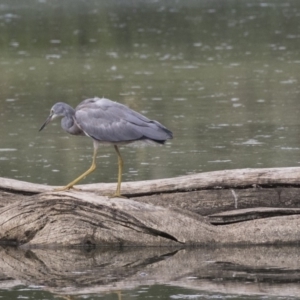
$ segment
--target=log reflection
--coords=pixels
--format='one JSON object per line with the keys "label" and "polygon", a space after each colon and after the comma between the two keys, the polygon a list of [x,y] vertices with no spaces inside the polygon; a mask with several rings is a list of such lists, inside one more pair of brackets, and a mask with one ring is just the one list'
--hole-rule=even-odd
{"label": "log reflection", "polygon": [[41,249],[23,250],[15,248],[1,247],[0,270],[3,288],[21,284],[43,286],[44,289],[56,294],[74,295],[100,293],[132,289],[142,285],[165,284],[200,290],[239,294],[262,294],[292,296],[300,293],[299,280],[300,276],[300,261],[298,247],[276,247],[226,248],[219,249],[215,248],[181,249],[171,248],[128,248],[124,250],[116,249],[94,249],[90,251],[82,249]]}

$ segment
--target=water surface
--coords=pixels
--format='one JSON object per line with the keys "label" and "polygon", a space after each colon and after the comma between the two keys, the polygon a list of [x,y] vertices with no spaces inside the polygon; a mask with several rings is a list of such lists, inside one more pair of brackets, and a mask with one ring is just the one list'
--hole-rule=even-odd
{"label": "water surface", "polygon": [[[200,172],[226,169],[300,166],[300,122],[299,118],[300,40],[299,30],[300,2],[295,0],[281,1],[220,0],[136,1],[89,1],[75,0],[57,1],[37,0],[21,1],[1,0],[0,8],[0,176],[51,185],[65,185],[88,168],[91,162],[92,142],[89,138],[70,136],[63,132],[58,121],[50,125],[43,132],[37,132],[48,115],[51,107],[56,101],[64,101],[75,107],[83,99],[96,96],[103,96],[122,103],[162,123],[174,132],[174,138],[163,147],[135,148],[125,147],[121,149],[125,162],[123,181],[165,178]],[[219,273],[213,272],[209,281],[196,274],[176,274],[198,284],[185,286],[176,282],[142,282],[133,286],[128,283],[126,289],[122,286],[122,299],[154,299],[298,299],[297,290],[293,289],[299,282],[299,268],[278,267],[275,263],[262,270],[269,276],[262,276],[260,265],[252,269],[256,262],[263,261],[258,254],[247,269],[230,268],[230,253],[221,260],[222,266]],[[37,278],[23,278],[19,276],[5,275],[13,281],[2,289],[0,295],[4,299],[24,298],[31,299],[56,299],[57,294]],[[99,151],[97,170],[86,179],[84,183],[115,182],[117,177],[117,159],[112,147],[102,147]],[[96,290],[74,295],[72,299],[118,299],[113,287],[112,292]],[[222,282],[232,283],[237,274],[242,278],[239,291],[222,288]],[[256,288],[254,295],[248,288],[252,283]],[[60,277],[52,282],[53,287],[59,285]],[[286,289],[286,280],[292,282],[291,289]],[[276,268],[280,270],[276,278],[272,277]],[[68,281],[66,289],[73,285]],[[104,265],[95,265],[100,270]]]}
{"label": "water surface", "polygon": [[[87,138],[70,136],[62,131],[58,121],[39,134],[38,130],[55,102],[64,101],[75,107],[82,100],[89,97],[102,96],[121,102],[153,119],[160,121],[174,132],[174,139],[164,147],[138,149],[125,147],[122,151],[125,161],[124,180],[142,180],[176,176],[199,172],[235,168],[278,167],[299,166],[299,134],[299,46],[298,23],[300,4],[296,1],[273,1],[269,3],[257,1],[178,1],[172,4],[166,1],[136,1],[111,1],[107,3],[80,0],[59,2],[53,1],[29,1],[25,3],[2,1],[0,8],[0,42],[1,48],[0,67],[1,105],[0,133],[1,137],[0,156],[1,165],[0,176],[56,185],[65,184],[90,166],[92,151],[92,142]],[[116,181],[117,159],[112,147],[103,147],[99,152],[97,171],[86,179],[84,183]]]}

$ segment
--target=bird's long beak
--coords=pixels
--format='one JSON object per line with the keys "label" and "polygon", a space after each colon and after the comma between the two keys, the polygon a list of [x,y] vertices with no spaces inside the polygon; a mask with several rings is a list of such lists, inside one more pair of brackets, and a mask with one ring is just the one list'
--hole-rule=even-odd
{"label": "bird's long beak", "polygon": [[45,126],[46,128],[46,125],[52,121],[54,117],[54,114],[50,114],[43,125],[41,127],[39,130],[40,131],[44,129]]}

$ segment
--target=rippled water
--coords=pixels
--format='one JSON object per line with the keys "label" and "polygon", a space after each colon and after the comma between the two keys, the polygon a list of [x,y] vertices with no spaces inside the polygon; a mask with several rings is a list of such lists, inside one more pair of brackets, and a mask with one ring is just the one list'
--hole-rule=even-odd
{"label": "rippled water", "polygon": [[[64,185],[88,168],[91,162],[92,142],[89,138],[70,136],[62,131],[58,120],[41,132],[37,132],[55,102],[64,101],[75,107],[84,98],[103,96],[121,102],[151,118],[159,121],[173,131],[175,137],[163,147],[136,148],[126,147],[121,149],[125,162],[124,181],[162,178],[221,169],[300,166],[299,75],[300,60],[299,31],[300,1],[282,1],[214,0],[210,1],[182,0],[172,2],[166,1],[83,1],[79,0],[53,1],[43,0],[17,1],[3,0],[0,4],[0,176],[53,185]],[[99,148],[98,169],[83,182],[116,182],[117,159],[112,147]],[[193,291],[181,291],[166,293],[165,299],[212,299],[225,297],[218,294],[208,295]],[[149,298],[170,288],[162,285],[153,290],[141,288],[128,293],[125,297]],[[41,294],[30,293],[31,299],[52,298],[52,294]],[[5,297],[19,295],[19,290],[11,290]],[[228,295],[235,300],[243,297]],[[265,299],[280,299],[273,295]],[[115,299],[117,295],[113,294],[107,297]],[[34,287],[25,287],[31,291]]]}
{"label": "rippled water", "polygon": [[[202,299],[209,300],[223,299],[238,300],[256,300],[260,299],[267,300],[294,300],[299,298],[295,297],[277,296],[241,295],[235,294],[213,293],[182,288],[165,285],[154,285],[152,286],[142,286],[136,289],[128,291],[127,290],[123,291],[111,292],[110,291],[100,294],[99,293],[90,295],[85,294],[77,296],[73,296],[69,299],[91,299],[95,300],[102,299],[117,300],[128,299],[158,299],[165,300],[169,299],[180,300],[198,300]],[[13,291],[3,293],[4,299],[19,299],[19,298],[26,299],[65,299],[71,296],[58,295],[53,296],[50,292],[41,291],[39,287],[32,286],[28,287],[22,287],[18,288]],[[1,297],[1,290],[0,295]]]}
{"label": "rippled water", "polygon": [[[165,1],[131,3],[114,1],[105,4],[95,1],[66,1],[62,3],[47,1],[33,1],[23,4],[2,1],[0,8],[1,55],[0,60],[1,111],[0,128],[1,141],[0,150],[0,176],[56,185],[65,184],[90,166],[92,151],[92,142],[87,138],[69,136],[61,130],[58,121],[39,134],[38,129],[47,116],[52,105],[58,101],[64,101],[74,106],[87,97],[102,96],[121,102],[153,119],[160,121],[174,132],[174,139],[162,147],[139,149],[125,147],[122,151],[125,161],[124,180],[153,179],[221,169],[243,168],[299,166],[299,152],[299,68],[298,25],[299,5],[298,1],[273,1],[269,3],[261,1],[179,1],[172,5]],[[99,150],[98,170],[86,179],[84,183],[116,181],[117,158],[111,146]]]}

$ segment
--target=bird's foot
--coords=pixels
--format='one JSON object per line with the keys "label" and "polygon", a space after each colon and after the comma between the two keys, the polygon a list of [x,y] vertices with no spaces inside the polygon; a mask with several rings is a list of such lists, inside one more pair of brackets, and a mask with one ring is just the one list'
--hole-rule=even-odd
{"label": "bird's foot", "polygon": [[112,195],[107,196],[111,199],[112,198],[119,198],[128,199],[128,197],[124,196],[119,193],[116,193]]}
{"label": "bird's foot", "polygon": [[74,189],[76,191],[82,191],[80,189],[76,188],[73,186],[72,186],[66,185],[68,186],[57,188],[53,191],[67,191],[71,189]]}

